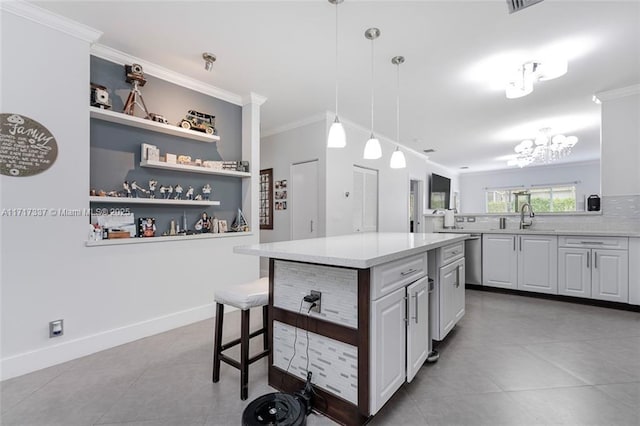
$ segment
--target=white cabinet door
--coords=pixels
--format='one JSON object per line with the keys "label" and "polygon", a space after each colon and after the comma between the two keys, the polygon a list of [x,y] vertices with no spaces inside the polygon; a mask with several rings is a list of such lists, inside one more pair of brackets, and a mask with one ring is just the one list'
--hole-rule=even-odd
{"label": "white cabinet door", "polygon": [[483,234],[483,285],[487,286],[516,289],[517,287],[517,266],[516,236],[505,234]]}
{"label": "white cabinet door", "polygon": [[629,288],[628,269],[628,251],[620,250],[604,250],[592,249],[592,298],[617,302],[628,303],[628,292]]}
{"label": "white cabinet door", "polygon": [[407,382],[411,382],[414,377],[426,360],[428,355],[428,340],[429,336],[428,329],[429,308],[428,297],[428,278],[426,277],[419,280],[407,287],[407,291],[409,319],[407,330]]}
{"label": "white cabinet door", "polygon": [[591,250],[587,249],[573,248],[558,248],[559,257],[558,274],[558,294],[579,297],[591,298],[591,264],[590,260],[591,254]]}
{"label": "white cabinet door", "polygon": [[439,316],[440,314],[438,335],[440,340],[444,339],[458,321],[463,316],[465,311],[464,290],[464,258],[440,268],[440,281],[439,298],[440,305]]}
{"label": "white cabinet door", "polygon": [[375,414],[384,404],[404,383],[406,375],[406,334],[405,311],[406,307],[405,300],[406,288],[402,287],[394,292],[373,302],[371,307],[372,327],[370,331],[371,341],[371,353],[372,359],[370,376],[371,380],[371,414]]}
{"label": "white cabinet door", "polygon": [[557,245],[558,240],[556,236],[524,235],[517,236],[518,254],[518,283],[517,288],[520,290],[543,293],[554,294],[558,294],[557,275],[557,264],[558,260]]}

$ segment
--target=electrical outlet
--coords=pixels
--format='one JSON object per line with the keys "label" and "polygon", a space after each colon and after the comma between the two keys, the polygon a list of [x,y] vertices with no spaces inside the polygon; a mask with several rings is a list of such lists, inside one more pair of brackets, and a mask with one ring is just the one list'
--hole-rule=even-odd
{"label": "electrical outlet", "polygon": [[49,337],[52,338],[61,336],[64,334],[64,330],[63,319],[52,321],[49,324]]}
{"label": "electrical outlet", "polygon": [[457,223],[464,222],[465,220],[465,218],[461,216],[459,216],[455,218],[455,220]]}
{"label": "electrical outlet", "polygon": [[476,218],[474,217],[467,217],[467,222],[476,222]]}
{"label": "electrical outlet", "polygon": [[321,311],[321,292],[313,290],[311,290],[311,295],[316,295],[318,296],[318,300],[314,303],[316,303],[316,306],[311,309],[312,312],[320,313]]}

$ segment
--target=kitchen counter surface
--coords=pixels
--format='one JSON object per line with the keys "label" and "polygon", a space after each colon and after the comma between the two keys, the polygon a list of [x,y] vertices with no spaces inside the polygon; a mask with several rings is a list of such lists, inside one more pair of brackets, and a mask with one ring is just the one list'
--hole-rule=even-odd
{"label": "kitchen counter surface", "polygon": [[320,264],[364,269],[437,248],[466,239],[469,235],[463,231],[454,235],[442,233],[362,233],[330,237],[259,244],[234,247],[234,253],[255,255],[273,258]]}
{"label": "kitchen counter surface", "polygon": [[620,237],[640,237],[640,232],[636,231],[605,231],[583,230],[539,229],[528,229],[524,230],[516,229],[461,229],[443,229],[437,232],[440,233],[467,234],[476,234],[480,233],[495,234],[516,234],[547,235],[587,236]]}

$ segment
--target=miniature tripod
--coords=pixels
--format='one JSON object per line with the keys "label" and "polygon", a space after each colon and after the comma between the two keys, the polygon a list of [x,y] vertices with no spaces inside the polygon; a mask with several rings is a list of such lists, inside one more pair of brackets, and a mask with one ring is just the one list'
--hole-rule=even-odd
{"label": "miniature tripod", "polygon": [[125,104],[123,112],[129,115],[135,115],[134,111],[136,104],[145,114],[145,118],[149,118],[149,113],[144,102],[142,95],[139,89],[139,80],[132,80],[132,86],[133,86]]}

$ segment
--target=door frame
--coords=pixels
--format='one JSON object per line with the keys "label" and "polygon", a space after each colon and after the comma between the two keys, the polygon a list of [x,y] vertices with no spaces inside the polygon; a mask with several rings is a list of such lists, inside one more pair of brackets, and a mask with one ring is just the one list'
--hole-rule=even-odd
{"label": "door frame", "polygon": [[[420,233],[424,232],[424,222],[423,218],[425,211],[425,207],[424,203],[425,199],[425,179],[415,175],[409,175],[408,183],[408,187],[407,200],[408,202],[411,192],[411,185],[413,181],[418,182],[418,188],[416,204],[417,214],[417,219],[418,223],[413,233]],[[407,211],[406,220],[406,228],[407,232],[410,232],[410,216],[411,212]]]}

